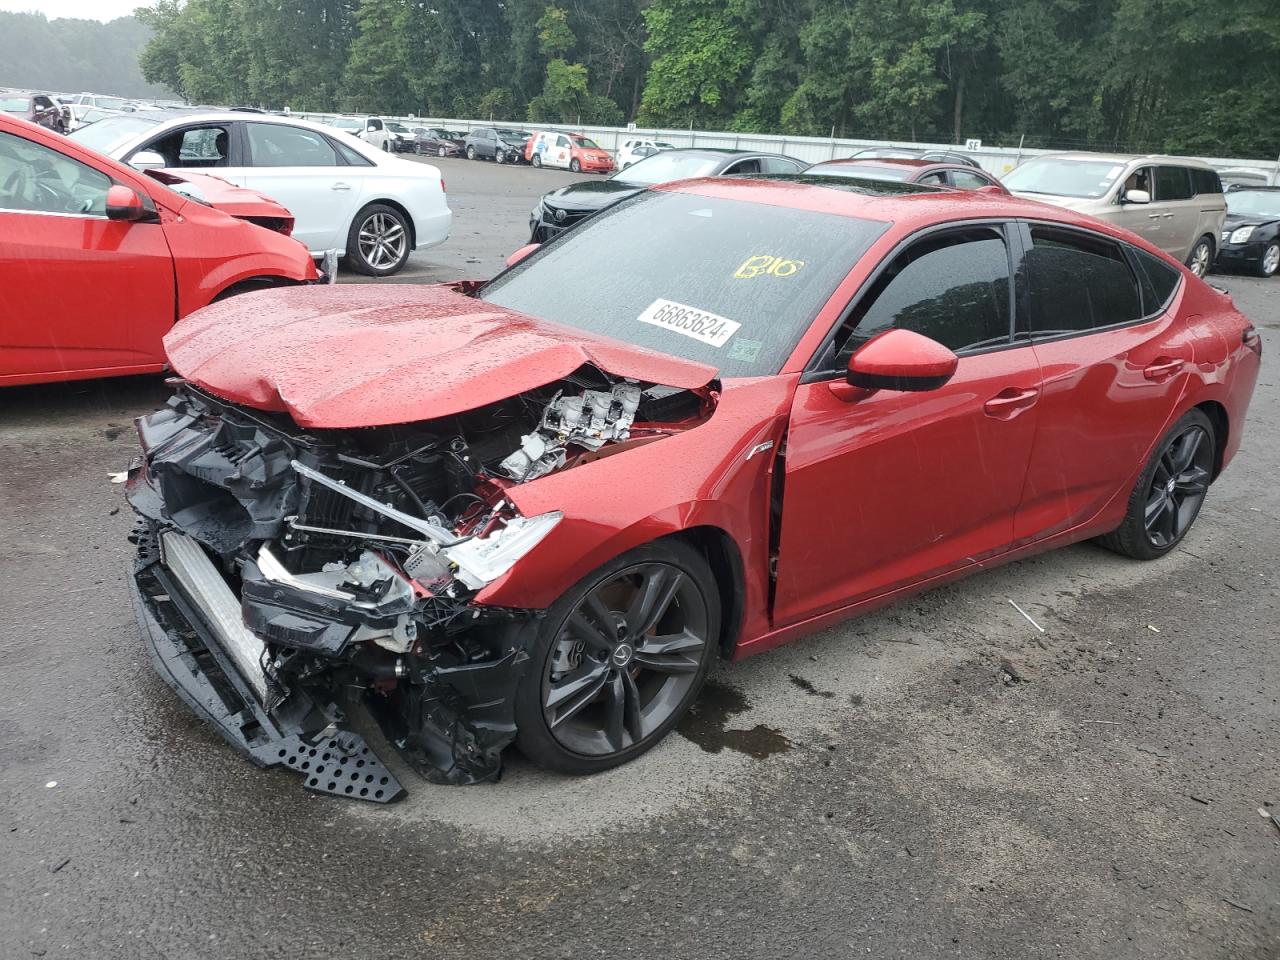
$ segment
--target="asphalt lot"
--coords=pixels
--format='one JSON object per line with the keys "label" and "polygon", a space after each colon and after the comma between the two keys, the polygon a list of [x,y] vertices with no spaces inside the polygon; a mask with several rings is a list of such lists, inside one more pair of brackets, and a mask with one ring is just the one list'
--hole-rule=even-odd
{"label": "asphalt lot", "polygon": [[[1266,356],[1240,455],[1216,486],[1185,546],[1160,562],[1140,565],[1085,544],[999,569],[739,664],[724,664],[682,732],[636,763],[585,781],[546,776],[513,757],[502,783],[469,788],[433,787],[395,764],[411,795],[391,808],[307,794],[296,777],[243,762],[152,674],[127,599],[129,509],[108,477],[134,455],[131,419],[164,402],[163,383],[149,378],[7,390],[0,397],[0,677],[0,957],[153,958],[839,957],[1110,958],[1280,958],[1280,830],[1258,810],[1280,813],[1280,601],[1275,578],[1280,547],[1280,389],[1272,368],[1280,340],[1280,281],[1216,277],[1262,329]],[[456,219],[452,240],[415,258],[407,280],[489,276],[527,238],[527,212],[541,193],[573,175],[442,160]],[[1026,681],[1002,683],[1001,658],[1013,662]],[[1039,634],[1008,602],[1012,598],[1046,629]]]}

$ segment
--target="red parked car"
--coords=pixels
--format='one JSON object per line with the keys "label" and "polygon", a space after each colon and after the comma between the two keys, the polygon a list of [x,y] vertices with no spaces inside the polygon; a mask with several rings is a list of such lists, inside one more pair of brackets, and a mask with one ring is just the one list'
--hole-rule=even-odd
{"label": "red parked car", "polygon": [[166,366],[161,339],[179,318],[218,299],[263,286],[314,282],[319,276],[305,246],[288,236],[293,217],[274,201],[211,177],[194,174],[148,176],[28,122],[0,116],[0,261],[5,279],[0,285],[0,386],[154,372]]}
{"label": "red parked car", "polygon": [[693,701],[713,659],[752,655],[914,592],[1021,557],[1090,537],[1139,560],[1163,556],[1184,538],[1213,482],[1238,450],[1260,362],[1260,336],[1228,299],[1138,237],[1067,210],[1001,195],[862,181],[818,182],[804,174],[775,180],[702,179],[658,186],[615,204],[548,244],[518,250],[508,269],[486,284],[287,289],[211,306],[177,327],[165,341],[181,383],[167,408],[138,422],[144,457],[128,478],[128,497],[140,517],[136,608],[159,669],[191,705],[256,762],[301,770],[309,788],[375,801],[395,798],[402,788],[341,718],[342,694],[356,689],[415,769],[439,783],[494,779],[509,742],[551,770],[589,774],[637,757],[669,733]]}
{"label": "red parked car", "polygon": [[992,188],[1004,193],[1008,192],[997,178],[970,164],[911,158],[865,158],[856,157],[817,163],[807,168],[805,173],[812,176],[827,176],[913,183],[967,190]]}

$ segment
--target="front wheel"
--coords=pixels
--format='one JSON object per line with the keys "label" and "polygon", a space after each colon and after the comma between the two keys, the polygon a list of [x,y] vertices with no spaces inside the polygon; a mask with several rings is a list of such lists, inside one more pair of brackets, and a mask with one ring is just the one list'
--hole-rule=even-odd
{"label": "front wheel", "polygon": [[1256,269],[1257,275],[1263,278],[1269,278],[1275,275],[1280,266],[1280,241],[1275,241],[1268,245],[1258,263]]}
{"label": "front wheel", "polygon": [[1202,278],[1208,274],[1212,262],[1214,250],[1212,240],[1206,236],[1199,239],[1191,252],[1186,263],[1194,275]]}
{"label": "front wheel", "polygon": [[445,147],[442,146],[438,148],[437,156],[444,159],[447,155]]}
{"label": "front wheel", "polygon": [[466,149],[466,155],[467,159],[472,160],[477,160],[477,154],[474,146],[468,146]]}
{"label": "front wheel", "polygon": [[395,274],[403,268],[411,251],[409,224],[399,210],[384,204],[372,204],[359,212],[352,222],[347,239],[346,249],[348,264],[354,271],[368,276],[383,277]]}
{"label": "front wheel", "polygon": [[1102,545],[1116,552],[1141,560],[1151,560],[1165,555],[1182,540],[1196,519],[1206,497],[1214,466],[1216,448],[1214,426],[1200,409],[1191,409],[1164,436],[1139,478],[1130,497],[1125,517],[1118,529],[1099,539]]}
{"label": "front wheel", "polygon": [[581,165],[578,159],[575,158],[571,160],[570,167],[571,172],[576,173],[581,172]]}
{"label": "front wheel", "polygon": [[504,150],[498,149],[495,154],[495,161],[499,164],[504,164],[507,158]]}
{"label": "front wheel", "polygon": [[540,623],[530,652],[532,659],[516,693],[517,746],[530,760],[548,769],[567,774],[591,774],[625,763],[652,748],[674,728],[696,698],[716,653],[720,618],[719,596],[711,571],[700,553],[680,541],[660,541],[627,552],[586,577],[555,602]]}

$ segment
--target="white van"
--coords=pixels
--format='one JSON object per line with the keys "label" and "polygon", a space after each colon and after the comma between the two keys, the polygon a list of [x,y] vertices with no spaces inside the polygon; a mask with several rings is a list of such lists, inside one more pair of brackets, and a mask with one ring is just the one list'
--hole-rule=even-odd
{"label": "white van", "polygon": [[618,152],[618,164],[620,169],[624,169],[644,158],[666,150],[675,149],[674,145],[667,142],[648,139],[627,139]]}

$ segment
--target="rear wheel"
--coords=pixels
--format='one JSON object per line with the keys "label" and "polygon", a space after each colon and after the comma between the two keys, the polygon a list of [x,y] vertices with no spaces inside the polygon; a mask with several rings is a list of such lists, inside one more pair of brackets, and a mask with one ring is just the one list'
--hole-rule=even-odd
{"label": "rear wheel", "polygon": [[346,248],[348,264],[353,271],[370,276],[380,277],[393,275],[403,268],[411,252],[410,229],[404,215],[394,208],[385,204],[371,204],[360,211],[353,220],[348,234]]}
{"label": "rear wheel", "polygon": [[1101,538],[1099,542],[1113,551],[1141,560],[1155,559],[1169,552],[1181,541],[1193,524],[1206,497],[1213,470],[1216,447],[1213,424],[1201,410],[1193,409],[1186,414],[1165,434],[1138,480],[1130,497],[1125,519],[1117,530]]}
{"label": "rear wheel", "polygon": [[542,162],[540,154],[535,153],[532,157],[531,163],[534,167],[539,168],[542,166]]}
{"label": "rear wheel", "polygon": [[1280,268],[1280,240],[1268,245],[1258,263],[1256,271],[1260,277],[1267,278],[1274,276]]}
{"label": "rear wheel", "polygon": [[705,559],[694,549],[679,541],[662,541],[627,552],[591,574],[556,601],[541,622],[531,652],[532,662],[518,686],[516,701],[517,743],[524,755],[545,768],[568,774],[590,774],[627,762],[655,746],[677,724],[697,696],[716,652],[719,627],[719,594]]}
{"label": "rear wheel", "polygon": [[1204,236],[1197,241],[1188,258],[1186,264],[1197,277],[1203,277],[1207,275],[1211,266],[1214,252],[1214,246],[1211,238]]}

